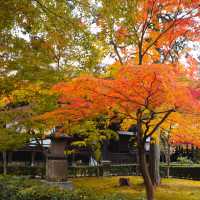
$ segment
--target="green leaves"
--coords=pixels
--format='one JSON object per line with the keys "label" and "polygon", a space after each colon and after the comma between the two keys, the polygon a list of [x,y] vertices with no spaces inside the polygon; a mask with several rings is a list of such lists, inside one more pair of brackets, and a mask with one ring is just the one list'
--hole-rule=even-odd
{"label": "green leaves", "polygon": [[21,147],[26,144],[28,140],[28,136],[27,133],[17,131],[16,127],[12,127],[10,128],[1,128],[0,137],[0,151],[4,151],[16,149]]}
{"label": "green leaves", "polygon": [[117,139],[117,135],[116,132],[106,128],[107,129],[102,129],[98,128],[100,124],[100,122],[94,119],[92,120],[94,121],[86,120],[81,122],[71,127],[71,129],[69,133],[71,135],[76,139],[75,141],[71,142],[71,149],[66,152],[68,154],[77,153],[78,150],[76,149],[81,148],[87,148],[94,158],[98,161],[101,159],[101,150],[103,142],[107,140],[113,139]]}

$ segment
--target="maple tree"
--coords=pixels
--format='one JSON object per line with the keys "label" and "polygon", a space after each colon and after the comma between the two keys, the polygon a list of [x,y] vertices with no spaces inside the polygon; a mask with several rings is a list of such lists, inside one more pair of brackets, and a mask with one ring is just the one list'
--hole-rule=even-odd
{"label": "maple tree", "polygon": [[[148,200],[153,199],[154,189],[149,173],[146,161],[145,152],[145,147],[146,139],[150,137],[154,137],[158,134],[158,130],[169,118],[178,113],[181,115],[187,115],[188,112],[198,113],[200,106],[198,99],[193,95],[190,89],[190,85],[183,80],[184,72],[175,66],[157,65],[156,64],[149,66],[150,65],[133,66],[131,65],[122,67],[115,75],[115,79],[98,78],[87,76],[77,78],[68,83],[61,83],[54,86],[54,90],[60,94],[60,101],[62,106],[53,112],[48,113],[43,116],[44,119],[51,118],[57,119],[61,122],[69,118],[73,119],[77,122],[88,117],[98,115],[99,113],[106,112],[111,115],[114,111],[119,113],[127,119],[135,121],[137,125],[137,145],[140,158],[140,162],[141,170],[147,192],[147,196]],[[176,117],[172,118],[175,122]]]}
{"label": "maple tree", "polygon": [[122,64],[131,59],[133,64],[151,63],[167,61],[166,62],[177,61],[180,57],[180,53],[183,53],[185,47],[189,48],[186,42],[191,41],[199,41],[199,23],[198,18],[200,13],[199,10],[199,1],[195,0],[190,1],[186,0],[175,1],[175,0],[138,0],[133,1],[129,0],[116,2],[114,1],[113,3],[102,0],[101,2],[101,6],[95,7],[93,13],[94,21],[100,29],[98,35],[106,44],[112,46],[113,50],[110,49],[110,53],[115,55],[115,59],[119,61]]}
{"label": "maple tree", "polygon": [[[128,62],[134,64],[169,63],[180,63],[180,57],[188,57],[187,61],[191,59],[192,56],[190,52],[191,48],[188,44],[189,41],[195,42],[199,42],[199,2],[195,0],[189,1],[178,1],[170,0],[166,1],[158,0],[132,1],[130,0],[114,2],[113,3],[102,0],[100,6],[96,8],[96,16],[93,17],[96,19],[97,26],[101,28],[98,34],[105,44],[110,46],[110,55],[122,65]],[[151,149],[158,149],[151,155],[150,166],[157,166],[152,172],[151,174],[154,185],[159,185],[159,160],[160,156],[159,153],[158,142],[151,143]],[[191,73],[197,65],[194,65],[189,61]],[[120,66],[115,64],[111,68],[117,68]]]}
{"label": "maple tree", "polygon": [[[86,0],[78,1],[67,1],[41,0],[25,1],[12,0],[1,2],[1,14],[0,33],[1,37],[0,86],[0,103],[3,107],[13,100],[13,104],[29,103],[29,109],[17,114],[25,120],[20,120],[20,126],[25,126],[30,130],[43,130],[63,122],[69,122],[77,126],[83,119],[90,120],[101,113],[112,115],[114,109],[133,123],[137,123],[137,111],[143,103],[146,92],[145,85],[152,82],[152,86],[146,89],[150,91],[156,90],[155,85],[160,81],[159,76],[154,77],[150,72],[163,73],[162,80],[165,85],[163,94],[155,95],[151,93],[151,101],[153,109],[167,109],[171,111],[160,127],[167,128],[171,123],[179,126],[174,129],[171,139],[171,143],[179,143],[190,142],[198,145],[197,138],[198,118],[193,115],[179,115],[170,107],[174,102],[168,97],[173,97],[175,91],[171,89],[171,82],[180,71],[175,72],[171,65],[160,66],[156,67],[155,63],[179,63],[180,53],[188,55],[187,41],[199,41],[199,0],[193,0],[113,0],[98,0],[94,2]],[[60,107],[49,113],[48,111],[58,106],[48,89],[55,83],[76,76],[81,72],[88,72],[99,75],[104,69],[100,64],[103,58],[109,54],[119,62],[110,67],[114,69],[110,74],[110,79],[99,79],[82,77],[67,84],[61,83],[55,86],[54,90],[63,94],[60,98]],[[187,83],[180,88],[177,88],[177,94],[185,96],[177,98],[178,108],[189,109],[188,101],[191,96],[196,98],[200,95],[195,90],[189,91],[187,87],[191,84]],[[142,125],[143,129],[149,118],[148,131],[153,131],[152,127],[159,123],[160,117],[164,117],[169,112],[156,114],[146,107],[142,115],[147,118]],[[196,63],[190,56],[187,60],[190,66],[189,76],[193,76],[196,72]],[[45,125],[32,119],[44,112],[48,112],[41,117],[46,121]],[[16,120],[16,115],[2,118],[4,124]],[[3,117],[14,110],[3,109],[0,113]],[[188,124],[187,130],[192,129],[190,134],[182,128],[184,124]],[[134,97],[136,102],[126,103]],[[128,84],[132,77],[135,82]],[[95,34],[90,30],[95,26]],[[137,81],[144,85],[136,86]],[[140,65],[141,69],[134,66],[136,64]],[[134,78],[133,74],[140,74]],[[138,80],[147,80],[144,83]],[[120,90],[123,94],[117,95]],[[125,76],[129,76],[126,83],[126,79]],[[155,84],[151,81],[155,78]],[[131,92],[133,85],[135,90]],[[151,119],[151,115],[157,119]],[[185,95],[188,91],[189,96]],[[127,66],[121,69],[123,65]]]}

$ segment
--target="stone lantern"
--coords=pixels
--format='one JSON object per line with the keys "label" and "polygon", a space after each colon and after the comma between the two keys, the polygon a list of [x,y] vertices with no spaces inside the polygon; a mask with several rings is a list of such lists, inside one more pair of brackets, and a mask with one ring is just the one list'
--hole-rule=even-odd
{"label": "stone lantern", "polygon": [[52,181],[66,181],[68,173],[67,174],[68,169],[67,156],[66,157],[65,152],[67,145],[67,143],[70,137],[63,134],[57,134],[56,132],[52,134],[48,137],[51,139],[51,143],[47,157],[46,166],[46,176],[47,180]]}

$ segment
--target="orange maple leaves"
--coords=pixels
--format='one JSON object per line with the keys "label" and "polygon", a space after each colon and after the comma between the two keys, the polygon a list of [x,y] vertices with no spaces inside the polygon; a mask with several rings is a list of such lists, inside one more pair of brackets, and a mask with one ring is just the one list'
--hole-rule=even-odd
{"label": "orange maple leaves", "polygon": [[[164,114],[172,111],[169,120],[173,121],[173,124],[177,124],[187,116],[188,118],[192,120],[191,113],[199,114],[200,110],[200,104],[198,99],[189,85],[182,81],[183,72],[171,65],[155,65],[129,66],[120,67],[114,78],[97,78],[90,76],[84,76],[74,79],[70,82],[66,83],[60,83],[54,86],[53,90],[58,92],[60,95],[59,101],[60,107],[54,111],[42,116],[47,119],[54,118],[59,123],[63,123],[68,120],[76,123],[81,120],[96,116],[101,113],[104,113],[112,115],[113,111],[119,113],[128,119],[136,119],[136,113],[139,108],[143,113],[144,131],[146,122],[149,127],[146,133],[148,137],[148,131],[151,131],[156,124],[163,118]],[[177,135],[181,135],[181,132],[174,134],[174,141],[179,142]],[[175,113],[179,113],[179,117],[176,117]],[[194,137],[184,137],[189,139],[187,140],[194,138]],[[192,123],[187,123],[189,127]]]}
{"label": "orange maple leaves", "polygon": [[139,1],[137,5],[138,12],[135,18],[135,24],[128,28],[123,23],[118,25],[119,27],[115,34],[119,46],[128,46],[121,49],[121,54],[124,55],[122,51],[129,52],[129,54],[134,55],[129,51],[130,40],[128,44],[127,41],[129,38],[134,36],[134,43],[130,44],[136,46],[134,54],[136,55],[133,63],[138,63],[138,59],[137,54],[139,53],[143,58],[143,63],[154,63],[160,60],[159,56],[161,51],[162,51],[164,61],[171,56],[171,52],[173,48],[177,45],[178,47],[181,40],[200,41],[199,34],[200,29],[199,26],[199,18],[200,14],[199,9],[199,1],[195,0],[183,0],[179,1],[175,0],[148,0],[146,1]]}

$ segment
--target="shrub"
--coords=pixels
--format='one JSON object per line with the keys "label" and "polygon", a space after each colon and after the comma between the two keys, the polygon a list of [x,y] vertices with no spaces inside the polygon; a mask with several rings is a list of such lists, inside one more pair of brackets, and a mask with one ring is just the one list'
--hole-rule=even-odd
{"label": "shrub", "polygon": [[178,163],[183,164],[193,164],[193,161],[189,159],[186,157],[178,157],[177,160]]}
{"label": "shrub", "polygon": [[98,196],[93,190],[89,189],[82,189],[70,191],[65,189],[62,189],[58,187],[48,185],[41,182],[41,181],[24,178],[13,176],[0,176],[0,200],[130,200],[125,197],[121,195],[115,193],[110,195],[103,196]]}
{"label": "shrub", "polygon": [[0,176],[0,199],[13,200],[17,200],[16,197],[17,192],[21,189],[25,187],[28,187],[32,185],[33,184],[32,181],[30,181],[26,182],[24,178],[21,178],[9,176]]}
{"label": "shrub", "polygon": [[[33,177],[37,175],[38,176],[44,177],[45,173],[45,168],[41,166],[17,166],[11,165],[7,167],[8,174],[15,175],[28,175]],[[0,165],[0,173],[3,173],[3,167],[4,166]]]}

